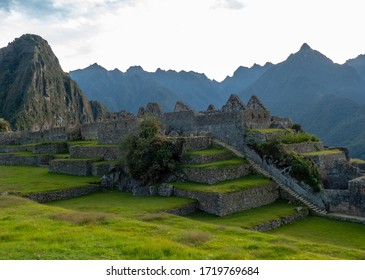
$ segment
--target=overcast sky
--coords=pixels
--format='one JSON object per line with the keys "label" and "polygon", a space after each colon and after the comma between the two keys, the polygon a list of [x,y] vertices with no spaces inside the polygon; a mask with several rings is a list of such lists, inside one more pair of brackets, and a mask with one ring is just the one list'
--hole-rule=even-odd
{"label": "overcast sky", "polygon": [[86,67],[95,62],[108,69],[118,68],[123,71],[134,65],[141,65],[146,71],[154,71],[158,68],[165,69],[193,71],[204,73],[211,79],[221,80],[235,71],[240,66],[251,66],[255,63],[262,64],[268,62],[277,63],[283,61],[292,53],[296,52],[304,42],[338,63],[343,63],[348,59],[365,53],[365,38],[364,34],[365,20],[365,0],[359,0],[23,0],[0,0],[0,47],[5,47],[9,42],[25,33],[38,34],[48,41],[59,59],[64,70],[68,71]]}

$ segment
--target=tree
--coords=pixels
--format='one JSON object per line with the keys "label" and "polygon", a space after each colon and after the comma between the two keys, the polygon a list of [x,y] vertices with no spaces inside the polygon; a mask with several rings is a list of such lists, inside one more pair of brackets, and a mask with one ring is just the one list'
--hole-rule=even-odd
{"label": "tree", "polygon": [[131,177],[141,181],[144,185],[149,185],[158,181],[162,178],[162,176],[174,170],[179,159],[179,155],[178,148],[175,144],[160,133],[161,125],[160,121],[154,118],[146,118],[141,123],[137,133],[126,135],[122,141],[120,147],[122,164],[127,167],[127,171]]}

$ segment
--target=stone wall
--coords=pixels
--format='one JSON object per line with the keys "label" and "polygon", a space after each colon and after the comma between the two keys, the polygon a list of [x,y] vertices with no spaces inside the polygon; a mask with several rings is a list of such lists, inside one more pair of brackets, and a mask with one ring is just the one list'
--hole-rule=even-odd
{"label": "stone wall", "polygon": [[296,213],[285,217],[266,222],[262,224],[252,227],[251,230],[253,230],[261,232],[272,230],[280,227],[285,225],[293,223],[294,221],[298,219],[303,218],[309,215],[309,211],[308,208],[301,208],[303,209],[298,209]]}
{"label": "stone wall", "polygon": [[285,151],[289,153],[292,152],[298,153],[299,154],[303,153],[307,153],[319,151],[324,150],[324,147],[322,143],[320,142],[315,142],[311,143],[303,143],[285,144],[283,146]]}
{"label": "stone wall", "polygon": [[184,168],[183,171],[187,176],[188,180],[201,183],[213,184],[227,180],[236,179],[249,174],[252,172],[251,166],[248,164],[239,164],[235,165],[231,165],[226,167],[216,168],[197,168],[199,167]]}
{"label": "stone wall", "polygon": [[41,143],[43,144],[38,144],[34,146],[33,153],[38,154],[57,154],[68,153],[68,147],[67,143]]}
{"label": "stone wall", "polygon": [[269,185],[259,186],[252,187],[238,192],[222,193],[216,193],[202,192],[189,190],[175,189],[175,196],[195,199],[199,202],[198,206],[200,210],[219,216],[225,216],[237,212],[265,205],[272,203],[279,198],[279,192],[278,188],[274,183]]}
{"label": "stone wall", "polygon": [[323,191],[322,196],[326,204],[327,209],[331,212],[341,213],[363,217],[365,217],[365,177],[361,177],[350,181],[347,190],[343,190],[327,189]]}
{"label": "stone wall", "polygon": [[198,203],[193,203],[191,204],[185,205],[181,207],[173,209],[165,210],[164,212],[171,214],[172,214],[180,216],[185,216],[195,213],[198,208]]}
{"label": "stone wall", "polygon": [[80,176],[88,176],[92,175],[92,165],[93,161],[91,160],[87,160],[65,159],[58,159],[56,160],[52,160],[49,165],[49,172],[53,173],[57,173],[73,175]]}
{"label": "stone wall", "polygon": [[71,146],[69,150],[70,150],[70,158],[94,158],[101,159],[109,161],[118,159],[119,151],[119,147],[116,145],[112,145],[108,146]]}
{"label": "stone wall", "polygon": [[350,181],[349,184],[349,199],[350,203],[349,208],[349,212],[354,215],[359,216],[365,217],[365,176]]}
{"label": "stone wall", "polygon": [[84,140],[98,140],[98,135],[99,127],[103,127],[103,123],[90,123],[88,124],[84,124],[80,127],[81,139]]}
{"label": "stone wall", "polygon": [[100,190],[100,186],[94,185],[90,186],[88,186],[73,188],[50,192],[33,194],[24,195],[23,197],[33,200],[39,203],[43,203],[53,201],[73,198],[87,195],[91,193],[98,192],[96,191]]}
{"label": "stone wall", "polygon": [[188,155],[184,158],[182,163],[185,164],[200,164],[209,163],[215,161],[227,160],[235,156],[230,152],[227,149],[227,152],[223,152],[218,154],[206,155]]}
{"label": "stone wall", "polygon": [[54,158],[54,156],[50,155],[39,155],[27,156],[12,154],[0,154],[0,165],[21,166],[23,165],[28,166],[41,166],[48,165]]}
{"label": "stone wall", "polygon": [[325,205],[321,197],[321,193],[314,193],[311,188],[311,187],[307,185],[302,182],[300,183],[293,178],[283,173],[275,166],[266,162],[265,160],[262,160],[260,156],[253,150],[247,146],[244,146],[244,153],[251,159],[272,176],[276,178],[279,182],[285,185],[302,197],[309,201],[316,206],[321,209],[325,210]]}
{"label": "stone wall", "polygon": [[111,170],[115,167],[115,164],[113,163],[109,163],[107,162],[103,163],[97,162],[92,164],[92,175],[94,176],[98,176],[100,177],[104,175],[109,174]]}
{"label": "stone wall", "polygon": [[100,124],[98,128],[98,137],[99,143],[104,144],[118,144],[126,134],[137,130],[138,124],[140,120],[139,118],[135,117],[129,117],[123,120],[113,121],[106,123]]}

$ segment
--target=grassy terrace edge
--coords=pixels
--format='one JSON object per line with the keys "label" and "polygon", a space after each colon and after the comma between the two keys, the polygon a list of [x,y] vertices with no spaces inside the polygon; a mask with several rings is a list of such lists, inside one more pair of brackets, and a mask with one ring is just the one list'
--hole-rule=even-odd
{"label": "grassy terrace edge", "polygon": [[217,168],[221,168],[228,167],[233,165],[246,164],[248,163],[247,159],[243,158],[236,157],[228,160],[226,160],[217,161],[213,162],[204,164],[188,164],[180,165],[180,168],[213,168],[211,169]]}
{"label": "grassy terrace edge", "polygon": [[259,175],[248,175],[237,179],[229,180],[222,182],[214,184],[207,184],[187,181],[183,182],[176,182],[171,184],[178,189],[196,191],[203,192],[218,193],[222,193],[235,192],[254,187],[268,185],[273,183],[271,180]]}

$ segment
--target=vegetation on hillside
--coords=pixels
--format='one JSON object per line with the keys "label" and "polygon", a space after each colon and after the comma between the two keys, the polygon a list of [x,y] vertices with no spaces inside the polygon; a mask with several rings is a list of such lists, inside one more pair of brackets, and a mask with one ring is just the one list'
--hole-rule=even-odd
{"label": "vegetation on hillside", "polygon": [[169,140],[164,136],[160,134],[161,122],[154,118],[146,118],[140,123],[138,134],[130,133],[123,138],[120,147],[122,164],[126,167],[130,176],[140,181],[146,185],[159,181],[163,175],[175,170],[180,154],[178,145]]}
{"label": "vegetation on hillside", "polygon": [[261,143],[255,143],[251,146],[263,157],[265,157],[271,161],[280,168],[291,167],[289,172],[292,177],[309,185],[315,192],[319,192],[322,187],[321,178],[318,169],[311,160],[301,155],[293,153],[287,153],[282,144],[289,144],[307,142],[319,142],[318,138],[312,135],[303,132],[295,134],[287,134],[273,138]]}

